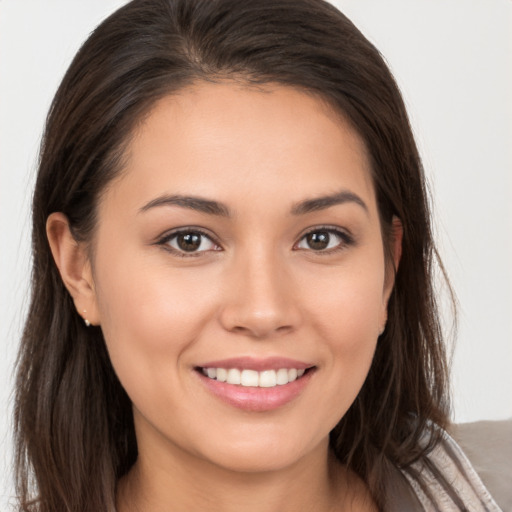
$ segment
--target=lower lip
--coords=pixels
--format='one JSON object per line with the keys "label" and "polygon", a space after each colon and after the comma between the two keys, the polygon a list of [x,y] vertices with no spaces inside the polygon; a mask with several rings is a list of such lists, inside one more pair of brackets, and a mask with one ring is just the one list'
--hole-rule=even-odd
{"label": "lower lip", "polygon": [[261,412],[274,410],[284,406],[299,396],[311,380],[314,370],[310,369],[301,377],[294,381],[284,385],[278,385],[270,388],[250,387],[230,384],[211,379],[196,371],[198,376],[207,388],[212,393],[226,403],[234,407],[248,411]]}

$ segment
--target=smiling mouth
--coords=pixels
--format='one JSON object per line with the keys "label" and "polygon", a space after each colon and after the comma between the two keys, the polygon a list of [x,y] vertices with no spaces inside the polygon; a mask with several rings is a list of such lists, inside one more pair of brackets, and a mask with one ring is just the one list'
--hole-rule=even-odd
{"label": "smiling mouth", "polygon": [[288,368],[272,369],[260,371],[249,369],[245,369],[214,367],[200,367],[196,369],[209,379],[243,387],[270,388],[286,385],[299,379],[313,368],[304,369]]}

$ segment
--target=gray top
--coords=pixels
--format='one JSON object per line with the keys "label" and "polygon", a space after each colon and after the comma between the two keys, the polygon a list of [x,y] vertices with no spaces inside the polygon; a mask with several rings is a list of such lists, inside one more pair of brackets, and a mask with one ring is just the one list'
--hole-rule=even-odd
{"label": "gray top", "polygon": [[[460,445],[448,433],[443,432],[442,441],[425,457],[403,470],[395,469],[389,478],[387,510],[391,512],[457,512],[461,511],[476,512],[512,512],[512,420],[501,422],[480,422],[466,425],[454,426],[451,432],[459,441]],[[462,444],[467,454],[461,449]]]}

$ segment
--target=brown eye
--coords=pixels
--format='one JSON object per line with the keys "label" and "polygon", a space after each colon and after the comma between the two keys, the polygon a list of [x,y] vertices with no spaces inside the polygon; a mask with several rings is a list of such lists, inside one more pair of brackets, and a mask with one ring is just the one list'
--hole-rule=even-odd
{"label": "brown eye", "polygon": [[328,248],[331,237],[328,231],[320,231],[318,232],[310,233],[306,236],[306,240],[307,244],[311,249],[316,250],[322,250]]}
{"label": "brown eye", "polygon": [[201,232],[191,231],[185,231],[177,233],[170,236],[165,243],[171,247],[175,251],[182,253],[196,253],[214,250],[218,250],[218,246],[207,236]]}
{"label": "brown eye", "polygon": [[353,242],[352,238],[347,234],[341,231],[334,229],[317,229],[319,230],[311,231],[302,237],[296,246],[297,249],[306,250],[310,250],[318,252],[334,250],[340,248],[340,249],[352,244]]}
{"label": "brown eye", "polygon": [[196,251],[201,245],[201,241],[202,235],[195,233],[188,233],[182,234],[177,235],[176,240],[178,247],[182,250],[189,252]]}

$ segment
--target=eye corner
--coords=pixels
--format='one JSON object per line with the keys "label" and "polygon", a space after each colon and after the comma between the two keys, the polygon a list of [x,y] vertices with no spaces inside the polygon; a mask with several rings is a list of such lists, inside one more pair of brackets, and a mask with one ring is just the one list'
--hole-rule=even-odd
{"label": "eye corner", "polygon": [[316,226],[309,229],[299,237],[299,240],[293,245],[293,250],[300,251],[307,251],[314,254],[325,255],[336,253],[342,251],[355,244],[355,240],[352,234],[345,229],[335,226]]}
{"label": "eye corner", "polygon": [[201,228],[191,226],[174,229],[167,232],[158,238],[154,244],[162,248],[173,255],[180,257],[199,257],[209,253],[223,251],[223,249],[214,236]]}

